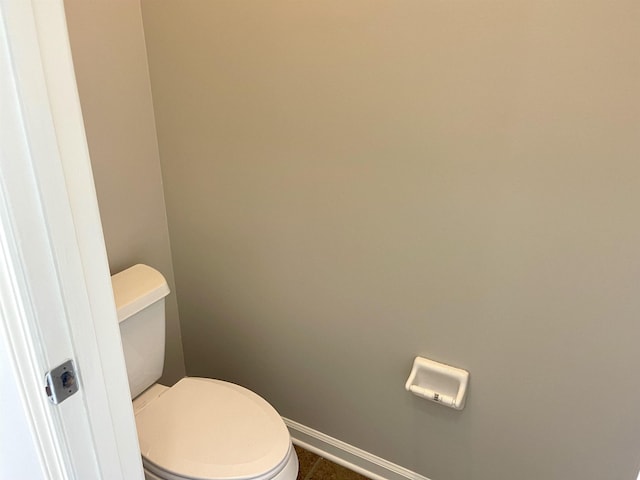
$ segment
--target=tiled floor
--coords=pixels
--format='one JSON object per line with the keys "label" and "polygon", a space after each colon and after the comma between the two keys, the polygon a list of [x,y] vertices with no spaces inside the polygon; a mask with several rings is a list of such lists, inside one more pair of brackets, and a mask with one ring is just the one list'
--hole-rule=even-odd
{"label": "tiled floor", "polygon": [[368,480],[367,478],[346,468],[336,464],[315,454],[296,446],[295,447],[299,462],[299,471],[297,480]]}

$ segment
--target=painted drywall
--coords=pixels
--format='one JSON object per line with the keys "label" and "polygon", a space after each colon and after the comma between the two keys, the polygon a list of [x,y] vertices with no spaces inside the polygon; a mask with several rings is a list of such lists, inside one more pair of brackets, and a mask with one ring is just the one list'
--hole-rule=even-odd
{"label": "painted drywall", "polygon": [[[75,70],[111,273],[115,273],[137,263],[144,263],[152,266],[164,274],[173,292],[175,288],[151,95],[140,7],[137,1],[81,0],[65,0],[65,8]],[[161,381],[171,385],[185,374],[176,296],[174,292],[167,297],[167,318],[165,370]]]}
{"label": "painted drywall", "polygon": [[[327,0],[323,1],[143,0],[142,6],[188,374],[220,377],[249,386],[272,402],[283,415],[436,480],[555,479],[629,480],[636,477],[640,462],[640,383],[637,379],[640,302],[640,161],[640,3],[620,0],[540,1]],[[467,406],[461,413],[414,397],[402,388],[416,354],[470,370],[471,382]]]}

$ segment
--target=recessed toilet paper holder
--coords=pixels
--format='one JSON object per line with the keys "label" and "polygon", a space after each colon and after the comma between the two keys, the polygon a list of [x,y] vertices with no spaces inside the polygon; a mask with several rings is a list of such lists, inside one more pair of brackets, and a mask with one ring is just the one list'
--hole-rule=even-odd
{"label": "recessed toilet paper holder", "polygon": [[457,410],[462,410],[465,404],[466,394],[469,378],[469,372],[465,370],[454,367],[421,357],[416,357],[414,361],[412,370],[405,385],[405,389],[418,396],[426,399]]}

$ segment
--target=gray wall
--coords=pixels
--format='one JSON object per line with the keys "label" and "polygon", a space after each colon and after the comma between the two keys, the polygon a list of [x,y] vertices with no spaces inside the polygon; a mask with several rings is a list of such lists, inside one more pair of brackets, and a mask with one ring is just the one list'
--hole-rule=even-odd
{"label": "gray wall", "polygon": [[[139,2],[126,0],[65,0],[65,7],[75,69],[111,272],[115,273],[137,263],[145,263],[158,269],[166,276],[172,292],[175,290],[164,200],[140,6]],[[167,335],[165,369],[162,381],[171,384],[184,376],[184,364],[176,296],[172,293],[167,300]]]}
{"label": "gray wall", "polygon": [[[425,1],[327,0],[323,2],[218,0],[142,1],[188,374],[227,378],[264,394],[285,416],[437,480],[552,479],[630,480],[636,476],[640,458],[639,286],[640,272],[640,161],[640,12],[637,1]],[[471,384],[466,410],[458,412],[418,399],[402,389],[414,356],[419,354],[470,370]]]}

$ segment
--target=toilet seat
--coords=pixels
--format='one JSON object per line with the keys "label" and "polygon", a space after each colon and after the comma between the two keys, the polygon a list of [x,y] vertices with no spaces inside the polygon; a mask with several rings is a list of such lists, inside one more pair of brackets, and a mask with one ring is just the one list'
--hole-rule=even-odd
{"label": "toilet seat", "polygon": [[181,380],[171,388],[162,388],[160,395],[155,394],[151,400],[147,399],[135,406],[135,414],[140,446],[145,468],[162,478],[174,479],[259,480],[271,479],[284,469],[290,458],[292,448],[289,433],[280,416],[270,404],[253,392],[235,384],[206,378],[187,377]]}

